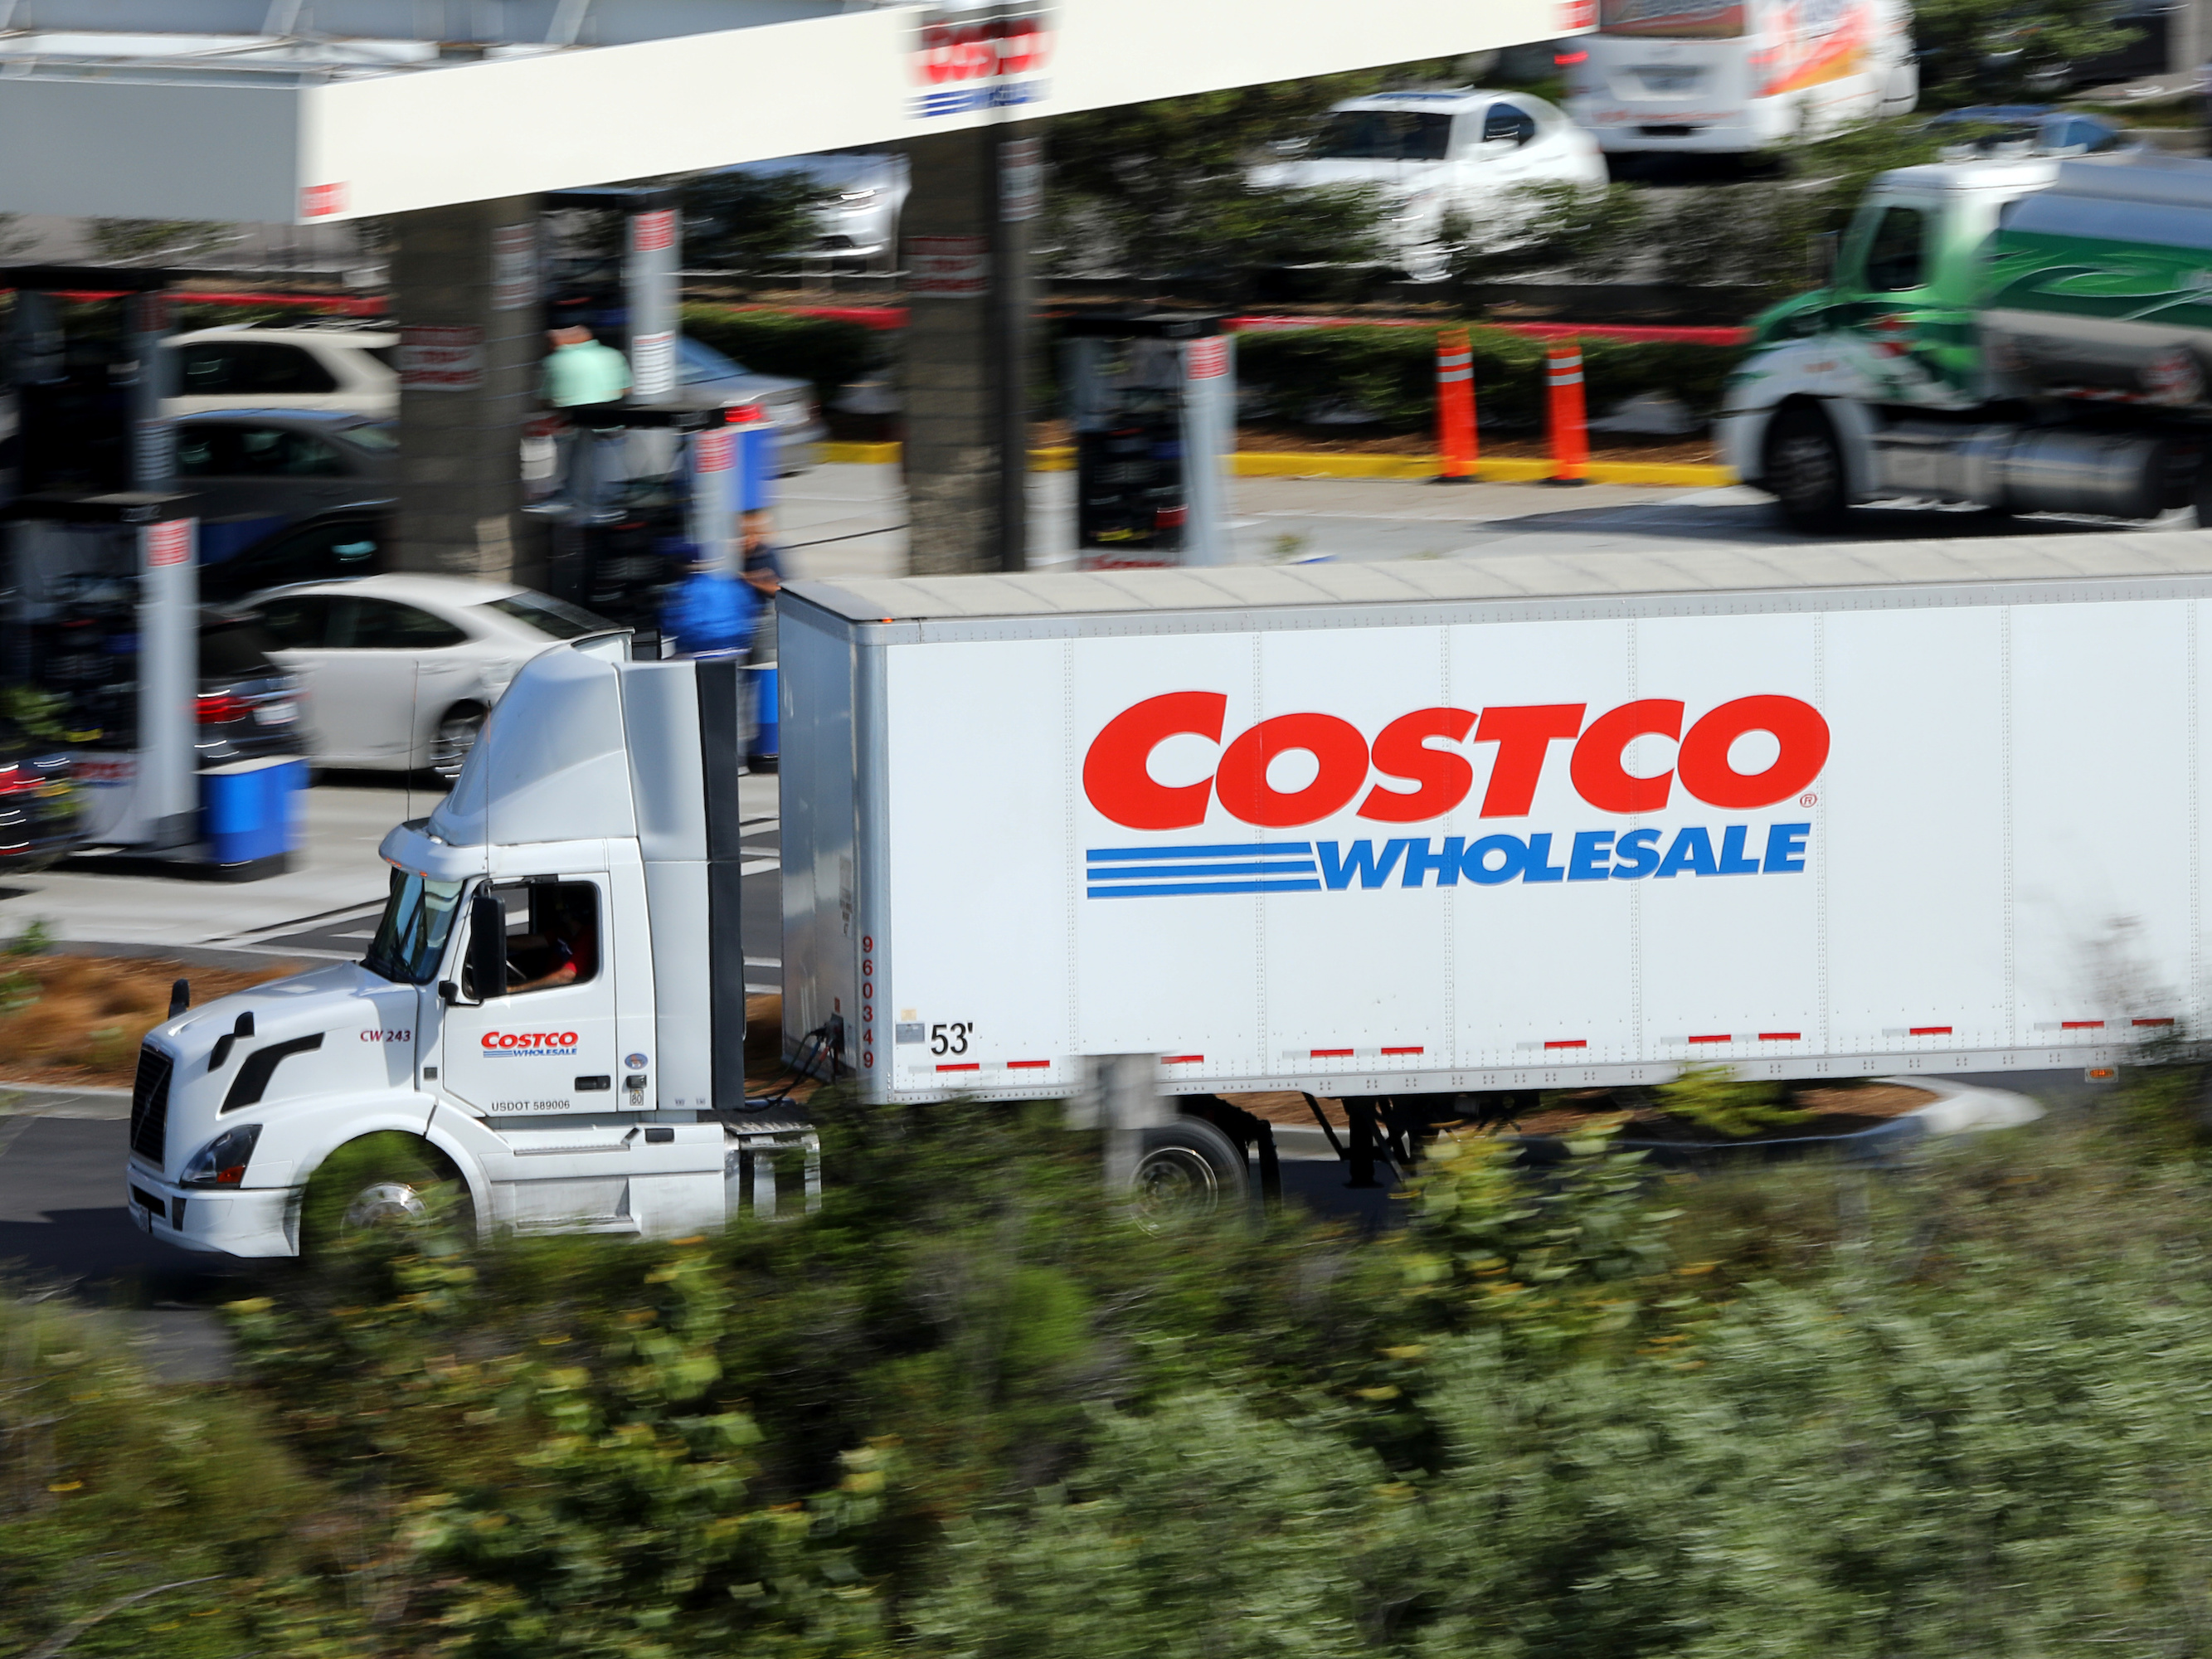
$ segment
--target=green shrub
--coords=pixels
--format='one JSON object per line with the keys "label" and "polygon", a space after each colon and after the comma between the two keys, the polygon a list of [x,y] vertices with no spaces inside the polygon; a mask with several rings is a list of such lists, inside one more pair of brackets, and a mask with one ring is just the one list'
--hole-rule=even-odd
{"label": "green shrub", "polygon": [[[1238,336],[1236,357],[1239,386],[1272,417],[1299,421],[1317,405],[1346,401],[1364,410],[1391,430],[1417,430],[1434,422],[1436,328],[1350,325],[1343,327],[1256,331]],[[1740,354],[1735,348],[1583,338],[1588,409],[1594,416],[1641,392],[1664,391],[1679,398],[1698,420],[1708,419],[1717,410],[1727,376]],[[1506,431],[1540,429],[1547,420],[1544,364],[1552,343],[1501,328],[1470,327],[1478,416],[1484,428]]]}
{"label": "green shrub", "polygon": [[1738,1078],[1730,1066],[1687,1066],[1676,1079],[1659,1086],[1655,1094],[1662,1110],[1718,1135],[1736,1138],[1804,1123],[1813,1115],[1788,1106],[1789,1091],[1785,1085]]}

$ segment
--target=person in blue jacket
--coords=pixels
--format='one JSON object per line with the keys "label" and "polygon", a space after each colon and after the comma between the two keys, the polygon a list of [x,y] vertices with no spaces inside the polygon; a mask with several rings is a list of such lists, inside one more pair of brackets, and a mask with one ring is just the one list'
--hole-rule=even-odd
{"label": "person in blue jacket", "polygon": [[663,635],[674,645],[677,654],[694,657],[717,653],[745,651],[751,641],[757,609],[752,591],[735,576],[721,570],[692,544],[689,575],[666,597],[662,615]]}

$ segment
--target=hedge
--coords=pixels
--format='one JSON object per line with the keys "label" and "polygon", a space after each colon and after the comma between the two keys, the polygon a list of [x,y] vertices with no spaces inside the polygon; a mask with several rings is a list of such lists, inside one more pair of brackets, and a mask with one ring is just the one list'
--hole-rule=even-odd
{"label": "hedge", "polygon": [[[1433,418],[1437,329],[1353,325],[1245,333],[1237,337],[1237,374],[1248,415],[1260,413],[1279,419],[1301,420],[1316,404],[1349,401],[1368,410],[1387,427],[1404,431],[1425,425]],[[1665,391],[1680,399],[1698,420],[1709,419],[1719,406],[1723,383],[1741,353],[1735,348],[1587,338],[1582,342],[1588,407],[1595,416],[1637,393]],[[1469,328],[1480,425],[1504,430],[1536,428],[1544,422],[1543,362],[1553,343],[1498,327]]]}

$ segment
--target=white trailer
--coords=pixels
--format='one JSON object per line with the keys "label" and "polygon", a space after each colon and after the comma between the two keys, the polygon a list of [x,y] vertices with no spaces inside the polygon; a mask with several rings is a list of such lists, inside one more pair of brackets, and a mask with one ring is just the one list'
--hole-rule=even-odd
{"label": "white trailer", "polygon": [[[1443,1096],[1664,1080],[1698,1061],[1776,1079],[2107,1066],[2144,1036],[2201,1023],[2207,992],[2200,805],[2212,732],[2212,534],[2117,534],[1867,545],[787,585],[781,603],[785,1051],[823,1048],[872,1100],[1075,1096],[1096,1060],[1170,1107],[1138,1173],[1167,1190],[1236,1191],[1267,1133],[1221,1094],[1291,1089],[1432,1115]],[[518,675],[445,803],[386,838],[392,898],[368,957],[229,996],[156,1026],[143,1052],[125,1188],[139,1224],[185,1247],[271,1256],[299,1249],[301,1195],[346,1172],[338,1207],[361,1219],[421,1206],[426,1184],[449,1184],[482,1227],[686,1233],[797,1182],[809,1126],[745,1098],[736,677],[727,663],[629,662],[605,639],[544,653]]]}
{"label": "white trailer", "polygon": [[2196,1022],[2206,996],[2198,798],[2209,730],[2197,712],[2211,653],[2212,537],[2178,532],[1790,550],[789,585],[782,602],[785,1044],[840,1020],[861,1087],[879,1100],[1073,1093],[1087,1055],[1159,1055],[1163,1091],[1398,1097],[1660,1082],[1698,1062],[1777,1079],[2105,1066],[2143,1031]]}

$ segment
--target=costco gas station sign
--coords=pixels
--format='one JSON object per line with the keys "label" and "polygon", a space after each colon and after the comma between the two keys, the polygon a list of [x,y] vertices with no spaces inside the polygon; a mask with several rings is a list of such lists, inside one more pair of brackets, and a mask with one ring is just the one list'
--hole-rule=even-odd
{"label": "costco gas station sign", "polygon": [[922,13],[913,56],[915,77],[921,88],[910,112],[919,119],[1037,102],[1048,94],[1044,75],[1055,39],[1050,9],[1041,5],[1011,4],[975,8],[939,8]]}

